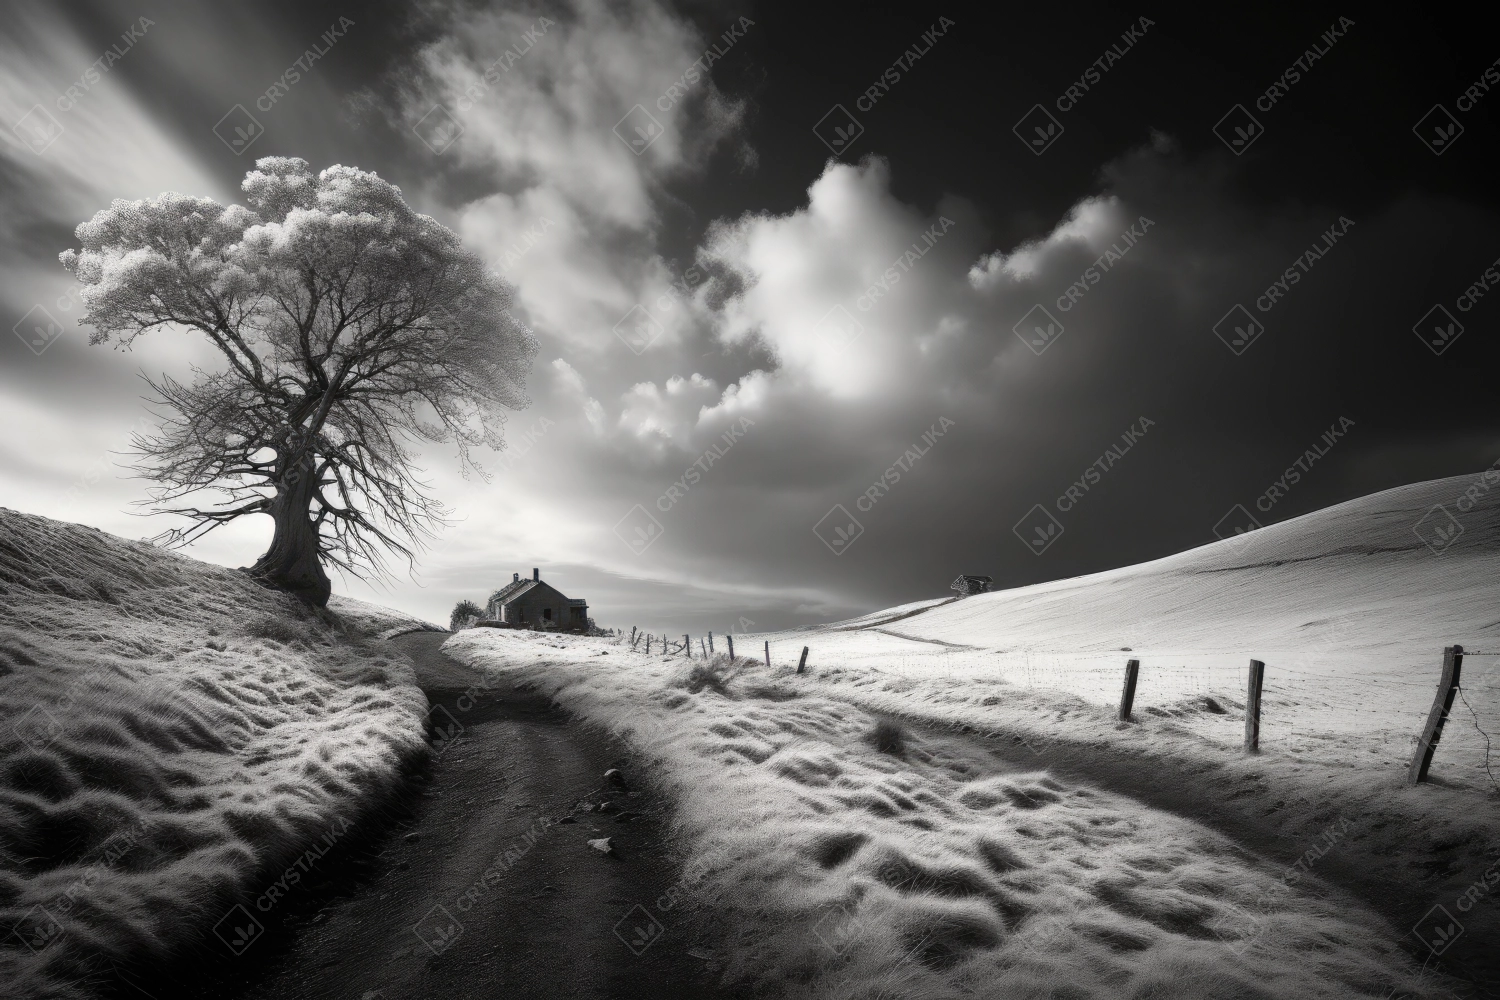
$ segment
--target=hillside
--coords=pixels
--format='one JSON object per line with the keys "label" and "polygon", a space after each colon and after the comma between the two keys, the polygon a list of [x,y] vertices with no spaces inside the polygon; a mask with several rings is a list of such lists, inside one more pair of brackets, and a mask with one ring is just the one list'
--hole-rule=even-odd
{"label": "hillside", "polygon": [[[741,639],[741,660],[645,656],[643,646],[467,630],[444,647],[464,663],[542,689],[570,711],[626,736],[677,802],[699,904],[711,908],[736,946],[723,956],[726,975],[780,996],[961,996],[998,990],[1013,996],[1416,996],[1457,984],[1492,996],[1498,973],[1492,947],[1500,922],[1471,898],[1488,887],[1500,849],[1500,797],[1486,775],[1471,719],[1455,718],[1426,785],[1408,788],[1405,763],[1434,689],[1443,645],[1458,642],[1481,651],[1494,626],[1496,504],[1465,511],[1464,532],[1439,555],[1410,531],[1432,506],[1464,494],[1467,478],[1398,489],[1140,566],[977,597],[918,601],[848,621]],[[1252,655],[1267,662],[1262,753],[1242,752],[1244,667]],[[1134,722],[1113,717],[1125,659],[1143,661]],[[1476,655],[1466,696],[1489,726],[1497,703]],[[1457,941],[1432,936],[1446,913]],[[803,645],[810,647],[807,672],[794,672]],[[759,659],[761,638],[771,642],[771,666]]]}
{"label": "hillside", "polygon": [[427,631],[448,632],[446,627],[417,618],[406,613],[342,595],[335,594],[330,597],[328,608],[345,624],[364,634],[387,639],[413,631]]}
{"label": "hillside", "polygon": [[[1204,694],[1234,705],[1243,698],[1247,660],[1266,661],[1262,745],[1333,763],[1373,759],[1399,767],[1431,704],[1444,646],[1458,643],[1475,652],[1500,651],[1500,493],[1489,493],[1481,475],[1414,484],[1376,494],[1161,559],[1111,571],[923,606],[919,603],[829,626],[767,636],[777,662],[794,661],[805,643],[819,668],[871,669],[937,685],[964,683],[976,702],[993,693],[986,685],[1067,693],[1099,707],[1117,704],[1125,659],[1141,659],[1137,710],[1174,710]],[[1465,692],[1473,716],[1461,702],[1434,769],[1455,780],[1485,784],[1483,740],[1475,726],[1500,735],[1500,657],[1471,655],[1464,668]],[[1461,534],[1440,553],[1426,545],[1412,528],[1439,503],[1461,524]],[[1237,717],[1194,713],[1178,721],[1206,739],[1233,745],[1241,736]],[[1478,485],[1478,502],[1455,503],[1471,485]]]}
{"label": "hillside", "polygon": [[[1500,876],[1500,747],[1490,743],[1500,732],[1500,552],[1500,498],[1487,492],[1493,472],[1396,488],[1142,565],[958,600],[912,604],[847,622],[745,639],[752,650],[765,638],[781,670],[810,646],[809,668],[798,687],[860,707],[973,735],[995,752],[1166,809],[1259,845],[1265,859],[1293,884],[1315,869],[1381,910],[1416,958],[1500,995],[1500,971],[1490,945],[1500,934],[1495,908],[1475,905]],[[1467,649],[1460,691],[1425,784],[1408,787],[1407,769],[1437,686],[1444,646],[1456,643]],[[1242,750],[1247,661],[1266,662],[1259,753]],[[1128,658],[1141,662],[1134,716],[1128,724],[1115,717]],[[1449,522],[1441,503],[1463,530],[1430,547],[1412,529]]]}
{"label": "hillside", "polygon": [[[786,1000],[872,1000],[899,996],[946,1000],[975,996],[1105,998],[1451,998],[1454,983],[1432,972],[1389,918],[1395,907],[1378,905],[1325,876],[1336,870],[1328,859],[1313,878],[1292,878],[1279,857],[1285,844],[1211,826],[1112,789],[1098,775],[1067,774],[1000,741],[893,723],[849,694],[862,682],[878,688],[876,673],[796,674],[787,662],[769,668],[758,658],[650,656],[624,638],[588,638],[473,628],[449,638],[444,651],[499,683],[539,691],[576,716],[622,736],[640,758],[627,766],[672,799],[684,873],[668,919],[712,929],[694,944],[731,987]],[[1294,810],[1326,828],[1330,818],[1300,802]],[[1154,782],[1175,779],[1170,768],[1144,769]],[[887,690],[890,707],[922,708]],[[683,927],[673,927],[673,945],[687,944]],[[1491,930],[1471,920],[1477,942]]]}
{"label": "hillside", "polygon": [[0,996],[86,997],[133,969],[135,975],[204,947],[238,954],[252,947],[281,901],[331,845],[351,837],[392,792],[403,767],[424,749],[425,702],[402,655],[372,644],[333,615],[316,615],[243,575],[91,529],[0,509],[0,930]]}
{"label": "hillside", "polygon": [[1461,639],[1474,643],[1496,634],[1500,589],[1500,494],[1484,498],[1460,519],[1462,534],[1440,554],[1433,551],[1412,529],[1437,503],[1457,512],[1453,502],[1476,477],[1460,477],[1395,488],[1276,524],[1234,540],[1216,542],[1151,562],[1098,574],[975,597],[968,601],[930,609],[902,623],[901,631],[915,637],[991,647],[1041,646],[1082,651],[1120,647],[1300,653],[1317,644],[1333,647],[1318,654],[1348,664],[1373,654],[1381,667],[1404,655],[1431,662],[1431,650]]}

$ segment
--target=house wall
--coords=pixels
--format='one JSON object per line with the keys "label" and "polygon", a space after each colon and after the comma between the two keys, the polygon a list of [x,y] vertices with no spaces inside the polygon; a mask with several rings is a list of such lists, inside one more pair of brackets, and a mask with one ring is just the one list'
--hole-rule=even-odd
{"label": "house wall", "polygon": [[543,611],[550,608],[552,613],[551,620],[563,625],[569,621],[568,602],[566,597],[546,583],[540,583],[504,606],[504,620],[508,622],[519,622],[534,623],[544,619]]}

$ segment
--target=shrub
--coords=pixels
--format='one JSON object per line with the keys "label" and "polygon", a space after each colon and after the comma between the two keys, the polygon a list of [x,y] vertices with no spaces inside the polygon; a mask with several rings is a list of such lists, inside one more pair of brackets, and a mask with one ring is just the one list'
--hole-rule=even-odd
{"label": "shrub", "polygon": [[906,753],[906,731],[902,725],[892,719],[879,719],[866,738],[878,751],[900,757]]}
{"label": "shrub", "polygon": [[450,615],[450,631],[457,631],[465,626],[470,618],[482,617],[484,612],[475,602],[465,599],[457,603]]}
{"label": "shrub", "polygon": [[721,654],[707,660],[695,660],[673,679],[672,686],[683,688],[690,693],[696,694],[707,688],[722,696],[730,697],[728,685],[740,669],[727,655]]}

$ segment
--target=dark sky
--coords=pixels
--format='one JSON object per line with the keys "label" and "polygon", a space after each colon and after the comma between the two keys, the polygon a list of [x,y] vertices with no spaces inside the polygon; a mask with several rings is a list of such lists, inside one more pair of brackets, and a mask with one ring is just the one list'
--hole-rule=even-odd
{"label": "dark sky", "polygon": [[[1018,585],[1121,565],[1205,543],[1236,504],[1268,523],[1402,483],[1479,470],[1500,456],[1492,384],[1499,291],[1461,310],[1459,299],[1500,255],[1493,176],[1500,92],[1458,101],[1498,56],[1491,35],[1450,15],[1317,9],[1140,10],[1076,4],[1025,10],[930,5],[917,15],[851,5],[435,4],[420,19],[399,4],[143,2],[33,5],[15,20],[7,113],[52,107],[69,132],[40,157],[12,144],[3,158],[5,308],[17,318],[68,287],[50,262],[95,207],[192,183],[230,199],[255,155],[289,155],[376,170],[496,261],[530,219],[557,224],[508,275],[543,346],[532,390],[536,403],[512,428],[551,424],[486,487],[458,480],[447,450],[423,453],[462,520],[384,600],[435,617],[540,562],[562,590],[587,596],[600,620],[678,630],[796,624],[939,594],[959,571]],[[134,368],[188,363],[185,341],[131,361],[72,338],[36,357],[14,338],[0,349],[12,419],[51,420],[77,448],[11,441],[4,504],[42,512],[136,413]],[[466,134],[439,156],[414,139],[410,125],[436,102],[452,108],[460,87],[541,16],[558,23],[464,118]],[[609,131],[634,103],[646,105],[740,17],[754,21],[688,97],[662,113],[667,136],[637,159]],[[249,106],[340,16],[354,25],[262,119],[266,133],[249,154],[236,157],[211,130],[233,104]],[[632,302],[652,303],[693,264],[710,277],[663,322],[662,340],[636,356],[610,330]],[[142,14],[158,22],[72,113],[57,112],[56,95]],[[954,224],[874,309],[860,310],[858,296],[941,218]],[[147,534],[117,516],[139,488],[126,480],[90,491],[71,516],[127,534]],[[753,425],[683,498],[660,508],[661,493],[738,419]],[[954,22],[866,112],[855,101],[942,16]],[[865,128],[836,163],[812,127],[839,103]],[[1063,322],[1063,335],[1037,356],[1011,330],[1037,302]],[[1240,356],[1215,337],[1214,326],[1237,302],[1265,326]],[[612,530],[640,502],[666,530],[638,556]],[[1462,335],[1438,355],[1412,329],[1438,303],[1463,324]],[[846,348],[818,342],[820,316],[841,304],[869,328]],[[1212,131],[1239,103],[1264,131],[1237,157]],[[1133,25],[1139,38],[1065,111],[1056,102]],[[940,418],[955,424],[871,502],[866,492]],[[812,528],[837,503],[865,530],[838,555]],[[1439,157],[1412,130],[1437,104],[1463,128]],[[1063,132],[1037,156],[1012,131],[1040,103]],[[1089,267],[1139,219],[1152,220],[1138,244],[1089,284]],[[249,529],[197,554],[248,563],[261,536]],[[1039,555],[1022,539],[1039,504],[1064,532]],[[1257,102],[1313,46],[1328,49],[1270,104]],[[1268,311],[1254,304],[1288,268],[1302,273]],[[1145,416],[1150,429],[1114,462],[1105,453]],[[1321,259],[1304,257],[1341,218],[1353,222]],[[1065,313],[1057,297],[1076,280],[1085,294]]]}

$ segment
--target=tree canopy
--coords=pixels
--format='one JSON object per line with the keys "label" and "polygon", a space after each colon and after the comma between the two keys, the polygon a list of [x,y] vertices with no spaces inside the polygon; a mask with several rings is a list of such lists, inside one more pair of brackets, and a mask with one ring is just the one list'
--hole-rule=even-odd
{"label": "tree canopy", "polygon": [[118,200],[75,230],[82,249],[64,251],[60,261],[84,284],[85,322],[94,328],[90,343],[129,347],[140,335],[162,327],[193,331],[214,344],[224,363],[194,370],[188,382],[165,376],[149,379],[162,428],[134,442],[156,507],[191,520],[169,540],[184,543],[238,517],[265,512],[275,519],[276,537],[255,571],[322,604],[329,591],[322,561],[359,575],[383,571],[390,550],[410,560],[445,510],[416,477],[414,444],[422,441],[454,443],[463,471],[481,470],[474,449],[503,447],[505,410],[526,407],[525,384],[537,347],[533,334],[510,314],[511,290],[449,228],[407,206],[398,188],[370,172],[334,165],[315,175],[301,158],[261,158],[242,183],[246,206],[172,193],[134,202]]}

